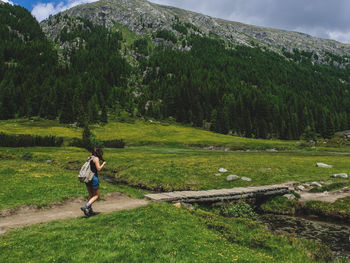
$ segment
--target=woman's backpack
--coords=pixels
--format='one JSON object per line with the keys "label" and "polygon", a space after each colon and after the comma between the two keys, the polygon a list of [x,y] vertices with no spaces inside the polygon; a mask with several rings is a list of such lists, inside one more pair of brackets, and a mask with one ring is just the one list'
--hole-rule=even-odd
{"label": "woman's backpack", "polygon": [[94,173],[93,171],[92,173],[90,162],[94,156],[90,156],[87,161],[82,166],[78,176],[79,181],[83,183],[87,183],[91,181],[93,179]]}

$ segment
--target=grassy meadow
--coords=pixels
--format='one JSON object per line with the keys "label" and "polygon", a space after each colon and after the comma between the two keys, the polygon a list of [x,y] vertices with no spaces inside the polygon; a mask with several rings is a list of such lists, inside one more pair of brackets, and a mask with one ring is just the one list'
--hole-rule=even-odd
{"label": "grassy meadow", "polygon": [[[97,125],[93,125],[89,128],[96,134],[97,138],[102,140],[123,139],[128,146],[154,145],[175,147],[184,146],[196,146],[201,147],[210,146],[225,147],[233,149],[270,149],[274,148],[279,149],[294,149],[298,146],[295,141],[251,139],[235,136],[224,135],[207,131],[206,130],[183,126],[176,124],[148,122],[137,119],[134,123],[112,121],[103,126]],[[27,134],[44,136],[51,135],[62,137],[68,141],[73,138],[80,138],[82,133],[82,128],[59,124],[57,121],[19,119],[15,120],[0,121],[0,132],[11,134]]]}
{"label": "grassy meadow", "polygon": [[[139,146],[120,149],[105,149],[104,155],[107,165],[101,174],[114,177],[123,184],[116,186],[108,184],[103,181],[101,187],[102,193],[121,191],[135,197],[142,197],[146,191],[138,189],[139,187],[150,190],[160,191],[216,189],[282,183],[288,181],[306,182],[331,180],[338,183],[341,179],[333,179],[329,176],[333,173],[349,172],[350,156],[333,153],[284,152],[271,153],[267,152],[232,152],[205,150],[197,148],[182,148],[151,146]],[[40,206],[72,197],[84,195],[86,191],[83,184],[77,181],[78,170],[90,153],[86,150],[74,147],[30,147],[16,148],[2,147],[0,151],[0,175],[5,187],[0,188],[0,209],[11,208],[32,204]],[[228,182],[225,177],[230,174],[252,178],[251,182],[240,180]],[[326,169],[316,167],[316,162],[321,162],[332,164],[334,168]],[[225,168],[229,172],[219,173],[218,168]]]}
{"label": "grassy meadow", "polygon": [[193,211],[177,208],[169,204],[151,204],[147,206],[128,211],[121,211],[89,218],[80,218],[41,224],[12,231],[0,236],[0,262],[7,262],[140,262],[304,262],[322,262],[329,259],[329,251],[322,246],[308,241],[278,236],[270,234],[258,224],[250,220],[224,218],[217,215],[199,210]]}
{"label": "grassy meadow", "polygon": [[[78,171],[66,169],[71,160],[77,160],[77,165],[81,166],[89,154],[86,150],[76,148],[34,147],[32,148],[0,148],[0,176],[3,187],[0,188],[0,210],[5,209],[16,208],[25,205],[29,205],[44,206],[54,202],[62,201],[72,197],[87,196],[86,186],[79,182],[77,178]],[[123,185],[111,185],[101,180],[101,189],[102,193],[117,192],[122,192],[134,197],[143,197],[144,191],[136,189]]]}
{"label": "grassy meadow", "polygon": [[[329,260],[329,250],[310,241],[274,235],[252,220],[227,218],[199,209],[192,211],[166,204],[151,204],[134,210],[103,214],[90,218],[81,218],[40,224],[10,231],[0,236],[0,262],[215,262],[323,262]],[[114,186],[100,179],[101,195],[111,192],[122,192],[136,198],[141,198],[151,191],[198,190],[273,184],[289,181],[305,182],[318,181],[331,181],[336,185],[347,183],[346,179],[333,179],[329,176],[334,173],[350,172],[350,156],[345,148],[336,148],[329,151],[325,148],[319,150],[299,149],[295,141],[259,140],[216,134],[200,129],[165,123],[154,124],[140,120],[133,123],[111,122],[104,126],[95,125],[91,127],[98,138],[105,140],[122,138],[128,147],[121,149],[104,148],[104,157],[107,164],[101,175],[114,177],[119,184]],[[44,206],[74,197],[88,196],[85,186],[77,180],[77,172],[90,153],[84,149],[64,146],[60,147],[0,147],[0,177],[2,184],[0,191],[0,210],[13,209],[26,205]],[[11,134],[53,135],[64,137],[66,146],[71,139],[81,137],[81,128],[58,124],[56,121],[19,119],[0,122],[0,132]],[[226,147],[232,149],[256,149],[249,151],[228,151],[202,149],[206,146]],[[225,177],[230,174],[252,178],[251,182],[240,180],[228,182]],[[334,165],[331,169],[316,168],[316,161]],[[345,199],[339,207],[348,207],[350,199]],[[287,151],[270,152],[262,150],[273,148]],[[220,174],[218,168],[226,168],[228,172]],[[93,228],[93,232],[85,230]]]}

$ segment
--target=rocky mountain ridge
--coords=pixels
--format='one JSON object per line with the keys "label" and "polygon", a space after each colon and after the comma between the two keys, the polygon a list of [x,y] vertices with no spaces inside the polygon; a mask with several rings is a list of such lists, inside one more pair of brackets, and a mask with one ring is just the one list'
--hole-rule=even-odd
{"label": "rocky mountain ridge", "polygon": [[[331,40],[318,38],[302,33],[248,25],[241,23],[229,21],[173,7],[160,5],[149,2],[145,0],[102,0],[93,3],[77,6],[63,12],[60,15],[72,17],[81,17],[89,20],[96,24],[103,25],[107,27],[113,27],[115,22],[124,25],[137,34],[151,34],[159,30],[168,30],[177,35],[182,35],[174,29],[174,24],[179,23],[190,25],[189,29],[189,33],[218,36],[235,45],[239,44],[249,46],[261,46],[280,53],[284,51],[292,52],[296,49],[314,54],[314,60],[319,63],[327,63],[333,55],[338,58],[336,63],[344,65],[350,63],[350,45]],[[52,38],[55,38],[66,24],[63,19],[57,21],[57,16],[53,16],[41,23],[44,32]]]}

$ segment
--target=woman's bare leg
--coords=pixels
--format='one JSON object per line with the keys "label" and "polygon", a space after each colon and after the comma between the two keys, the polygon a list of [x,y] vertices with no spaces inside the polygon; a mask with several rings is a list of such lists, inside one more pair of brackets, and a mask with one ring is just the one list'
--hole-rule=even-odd
{"label": "woman's bare leg", "polygon": [[93,190],[92,193],[92,197],[90,198],[88,202],[90,205],[90,206],[98,199],[100,194],[100,190],[98,189],[91,189]]}
{"label": "woman's bare leg", "polygon": [[90,186],[91,187],[87,186],[88,194],[89,192],[88,200],[89,200],[93,197],[94,193],[93,192],[93,188]]}

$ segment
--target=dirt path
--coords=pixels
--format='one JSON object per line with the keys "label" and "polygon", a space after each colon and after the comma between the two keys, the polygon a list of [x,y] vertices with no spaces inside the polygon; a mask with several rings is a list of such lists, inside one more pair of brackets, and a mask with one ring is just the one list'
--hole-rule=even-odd
{"label": "dirt path", "polygon": [[334,202],[338,199],[343,198],[350,196],[350,192],[347,188],[346,190],[342,189],[340,190],[331,192],[319,193],[301,192],[300,195],[301,196],[299,200],[300,202],[304,203],[308,201],[319,201],[332,203]]}
{"label": "dirt path", "polygon": [[[39,223],[72,218],[82,217],[84,216],[80,208],[84,203],[84,198],[73,198],[63,202],[54,204],[49,207],[40,209],[28,206],[12,210],[4,210],[0,211],[0,235],[12,228],[16,228]],[[94,211],[101,213],[107,213],[120,210],[131,209],[146,205],[149,201],[142,199],[134,199],[124,194],[118,193],[111,193],[103,196],[102,200],[97,202],[93,205]],[[350,190],[349,188],[327,193],[310,193],[306,191],[300,191],[301,198],[299,200],[302,202],[313,200],[328,202],[333,202],[340,198],[350,196]],[[279,186],[288,186],[291,191],[295,188],[293,186],[294,182],[287,182]]]}
{"label": "dirt path", "polygon": [[345,187],[345,188],[334,191],[328,192],[327,191],[322,193],[313,193],[309,192],[310,187],[302,191],[298,191],[298,189],[295,189],[293,185],[299,183],[291,181],[279,185],[282,186],[286,186],[291,190],[295,190],[300,194],[300,198],[299,201],[303,203],[307,202],[308,201],[319,201],[332,203],[336,201],[337,199],[344,198],[350,196],[350,188]]}
{"label": "dirt path", "polygon": [[[0,211],[2,215],[0,218],[0,235],[12,228],[18,228],[24,226],[45,222],[80,217],[84,216],[80,208],[84,203],[84,198],[74,198],[61,203],[54,204],[49,207],[41,209],[34,207],[25,207],[14,210]],[[98,201],[93,205],[94,211],[101,213],[107,213],[120,210],[131,209],[146,205],[148,201],[141,199],[133,199],[126,195],[119,193],[111,193],[103,196],[101,201]]]}

